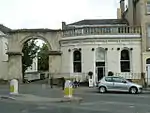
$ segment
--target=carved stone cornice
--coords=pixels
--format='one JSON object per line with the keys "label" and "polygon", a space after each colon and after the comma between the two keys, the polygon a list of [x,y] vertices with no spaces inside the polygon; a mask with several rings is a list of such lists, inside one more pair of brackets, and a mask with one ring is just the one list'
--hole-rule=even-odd
{"label": "carved stone cornice", "polygon": [[60,51],[49,51],[49,55],[59,55],[59,56],[63,53]]}

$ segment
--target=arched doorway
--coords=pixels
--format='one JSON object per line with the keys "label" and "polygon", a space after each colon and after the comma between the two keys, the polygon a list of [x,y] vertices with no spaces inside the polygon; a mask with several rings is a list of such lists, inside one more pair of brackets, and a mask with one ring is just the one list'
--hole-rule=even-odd
{"label": "arched doorway", "polygon": [[38,80],[42,80],[47,78],[49,71],[49,54],[48,54],[50,50],[49,48],[50,48],[48,44],[46,43],[48,42],[46,42],[41,39],[40,40],[37,36],[37,38],[32,38],[28,40],[25,42],[24,42],[22,50],[23,55],[22,58],[22,75],[23,81],[24,83],[28,81],[29,82],[33,82]]}
{"label": "arched doorway", "polygon": [[96,70],[97,78],[98,82],[104,75],[105,77],[105,69],[106,61],[105,63],[106,59],[106,50],[103,48],[100,47],[96,49],[96,54],[95,52],[96,56],[96,61],[94,62],[96,62],[95,66],[96,64]]}
{"label": "arched doorway", "polygon": [[146,61],[146,71],[147,75],[146,76],[148,85],[150,85],[150,59],[149,57]]}
{"label": "arched doorway", "polygon": [[9,55],[8,68],[8,74],[7,78],[8,80],[16,78],[17,79],[21,82],[22,82],[22,50],[24,42],[26,42],[28,40],[37,38],[40,39],[45,40],[43,41],[47,42],[49,50],[49,72],[52,73],[59,73],[61,69],[60,70],[61,62],[61,54],[59,41],[61,38],[61,34],[60,30],[41,29],[40,29],[21,29],[17,30],[13,30],[10,32],[9,33],[8,46],[9,49],[7,53]]}

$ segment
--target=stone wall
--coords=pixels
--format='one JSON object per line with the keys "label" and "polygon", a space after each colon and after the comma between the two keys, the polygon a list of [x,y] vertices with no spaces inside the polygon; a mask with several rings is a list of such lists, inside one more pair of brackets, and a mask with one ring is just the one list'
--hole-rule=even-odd
{"label": "stone wall", "polygon": [[[47,43],[50,53],[54,53],[49,55],[49,70],[52,72],[59,72],[61,63],[61,54],[58,55],[59,52],[56,51],[60,51],[60,47],[59,42],[60,39],[62,34],[61,33],[59,30],[55,30],[39,29],[24,29],[22,30],[14,30],[10,32],[9,37],[9,52],[8,50],[9,57],[8,74],[8,79],[16,78],[21,80],[22,78],[22,58],[21,54],[23,46],[23,44],[27,41],[31,39],[41,39]],[[56,52],[53,52],[54,51]]]}

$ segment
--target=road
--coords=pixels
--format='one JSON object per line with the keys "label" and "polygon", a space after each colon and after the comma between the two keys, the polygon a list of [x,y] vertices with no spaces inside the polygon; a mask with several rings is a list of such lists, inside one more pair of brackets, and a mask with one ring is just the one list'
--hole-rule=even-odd
{"label": "road", "polygon": [[[150,93],[148,90],[147,92],[143,94],[139,94],[135,95],[122,93],[112,93],[100,94],[95,91],[95,89],[89,88],[79,88],[75,90],[75,94],[74,95],[79,97],[83,97],[84,101],[80,103],[42,103],[44,102],[36,103],[22,102],[6,100],[1,100],[0,103],[0,108],[2,113],[150,113]],[[60,89],[50,89],[48,90],[48,88],[42,89],[39,88],[38,93],[40,94],[38,95],[50,97],[50,95],[54,97],[55,93],[57,98],[59,96],[62,94],[57,95],[59,94],[56,93],[61,93]],[[34,94],[36,90],[37,90],[34,85]],[[29,89],[32,88],[28,86]],[[27,90],[25,91],[24,89],[24,92],[27,92]],[[30,92],[31,94],[31,90],[29,90]],[[39,87],[38,85],[37,89]],[[42,92],[39,91],[42,90]],[[45,90],[45,94],[44,92]]]}

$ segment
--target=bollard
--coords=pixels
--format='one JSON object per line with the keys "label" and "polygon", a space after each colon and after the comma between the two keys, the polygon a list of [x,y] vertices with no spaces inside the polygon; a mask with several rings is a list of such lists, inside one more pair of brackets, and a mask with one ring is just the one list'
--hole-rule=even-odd
{"label": "bollard", "polygon": [[69,80],[68,79],[65,83],[65,87],[64,92],[65,96],[63,97],[67,97],[71,98],[73,93],[73,91],[72,82]]}
{"label": "bollard", "polygon": [[12,94],[18,94],[18,80],[14,79],[13,78],[10,82],[10,94],[14,95]]}

